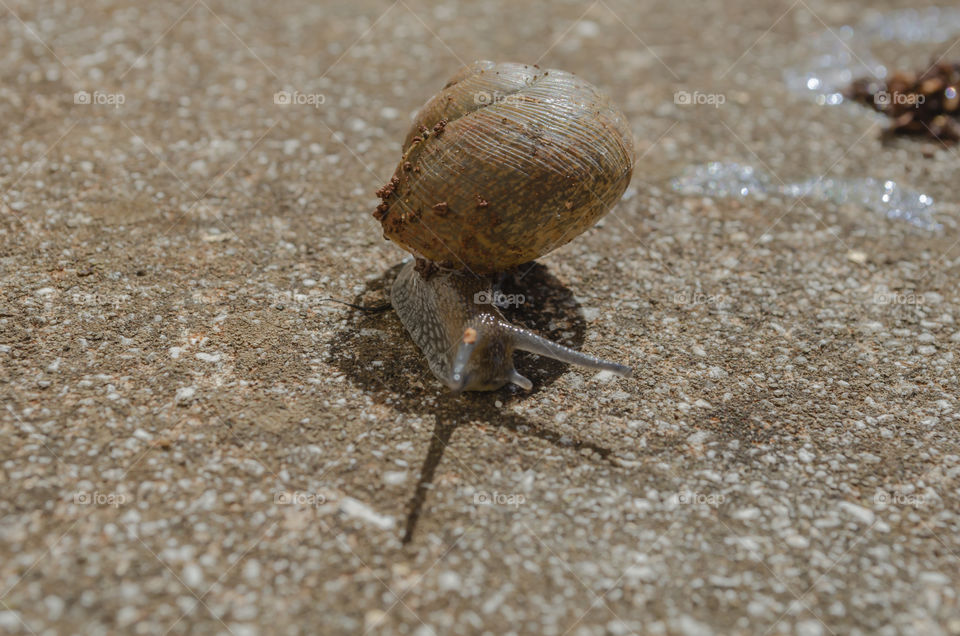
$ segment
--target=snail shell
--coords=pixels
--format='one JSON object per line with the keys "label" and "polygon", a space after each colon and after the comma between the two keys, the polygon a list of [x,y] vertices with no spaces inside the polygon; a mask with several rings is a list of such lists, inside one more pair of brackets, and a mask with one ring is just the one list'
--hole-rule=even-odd
{"label": "snail shell", "polygon": [[374,214],[381,222],[385,236],[415,255],[450,269],[466,269],[476,274],[498,273],[545,255],[588,229],[618,201],[631,179],[633,163],[633,138],[625,117],[598,88],[567,72],[520,64],[479,61],[460,70],[441,91],[422,106],[403,144],[403,156],[391,181],[378,192],[382,202]]}

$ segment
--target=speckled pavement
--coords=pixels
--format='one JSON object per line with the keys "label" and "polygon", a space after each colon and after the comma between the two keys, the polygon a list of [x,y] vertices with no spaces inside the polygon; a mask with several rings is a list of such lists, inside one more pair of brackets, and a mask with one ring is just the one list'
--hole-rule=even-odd
{"label": "speckled pavement", "polygon": [[[53,634],[801,634],[960,634],[960,467],[957,358],[960,342],[958,148],[882,136],[883,121],[856,106],[823,107],[786,89],[780,73],[805,38],[856,21],[864,8],[890,9],[907,4],[826,1],[690,3],[666,1],[474,2],[227,2],[216,0],[152,3],[0,0],[0,583],[0,633]],[[637,140],[637,171],[624,199],[597,227],[545,258],[518,286],[527,299],[512,318],[572,347],[634,365],[635,377],[624,380],[522,355],[516,362],[535,390],[451,396],[433,377],[392,311],[370,315],[321,299],[380,304],[404,253],[379,235],[374,193],[392,174],[410,115],[463,64],[484,57],[573,70],[609,93],[626,112]],[[935,197],[942,232],[924,231],[858,207],[778,196],[739,199],[680,196],[670,183],[686,166],[716,160],[750,163],[787,182],[825,175],[894,179]],[[684,104],[677,91],[715,97]]]}

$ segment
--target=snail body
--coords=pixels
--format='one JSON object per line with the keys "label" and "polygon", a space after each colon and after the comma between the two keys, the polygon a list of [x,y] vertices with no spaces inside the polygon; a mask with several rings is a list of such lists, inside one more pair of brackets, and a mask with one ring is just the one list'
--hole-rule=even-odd
{"label": "snail body", "polygon": [[402,269],[391,289],[391,304],[437,377],[453,390],[494,390],[509,382],[529,390],[533,384],[514,369],[512,355],[515,348],[625,376],[631,369],[572,350],[509,323],[493,304],[476,302],[477,294],[491,293],[491,276],[541,257],[587,230],[618,201],[630,181],[633,165],[633,140],[625,118],[604,93],[570,73],[519,64],[498,64],[482,61],[463,68],[420,110],[404,142],[402,158],[390,182],[378,191],[381,202],[374,214],[381,224],[385,235],[417,258]]}
{"label": "snail body", "polygon": [[489,278],[455,270],[441,271],[428,276],[422,276],[413,260],[402,267],[391,288],[391,303],[411,337],[424,354],[434,375],[450,389],[458,392],[463,390],[484,391],[495,390],[510,382],[530,391],[533,383],[514,369],[513,351],[523,350],[573,364],[611,371],[624,377],[630,374],[630,368],[582,353],[546,339],[529,330],[510,324],[494,304],[479,300],[494,298]]}

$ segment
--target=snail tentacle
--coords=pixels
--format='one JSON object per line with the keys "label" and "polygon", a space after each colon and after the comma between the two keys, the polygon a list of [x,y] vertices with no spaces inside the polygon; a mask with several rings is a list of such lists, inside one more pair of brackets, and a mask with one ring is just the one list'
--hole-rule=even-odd
{"label": "snail tentacle", "polygon": [[501,325],[505,330],[509,330],[515,348],[563,362],[589,368],[609,371],[621,377],[631,377],[633,371],[630,367],[596,357],[570,348],[542,337],[530,331],[505,322]]}
{"label": "snail tentacle", "polygon": [[532,390],[533,384],[531,380],[520,374],[515,369],[511,369],[508,377],[509,381],[527,391]]}

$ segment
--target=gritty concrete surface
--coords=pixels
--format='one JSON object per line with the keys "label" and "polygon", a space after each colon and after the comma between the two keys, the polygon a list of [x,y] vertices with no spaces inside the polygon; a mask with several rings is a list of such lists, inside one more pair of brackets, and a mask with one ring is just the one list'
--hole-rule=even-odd
{"label": "gritty concrete surface", "polygon": [[[876,118],[855,107],[824,108],[786,91],[779,72],[805,37],[855,20],[866,2],[555,2],[284,2],[4,2],[0,11],[0,186],[0,633],[565,634],[960,634],[960,470],[957,359],[959,344],[957,150],[925,142],[882,139]],[[328,297],[378,304],[404,253],[380,237],[373,193],[392,173],[410,114],[465,62],[482,58],[534,62],[579,73],[610,93],[631,119],[641,157],[628,195],[598,227],[549,256],[519,286],[528,299],[513,319],[573,346],[635,366],[628,381],[523,356],[517,367],[535,381],[535,391],[450,396],[438,383],[392,313],[369,315],[319,301]],[[924,232],[855,207],[777,198],[736,200],[680,197],[669,180],[687,165],[713,159],[755,164],[788,181],[826,174],[896,179],[937,197],[944,232]],[[676,104],[678,89],[726,96],[721,106]],[[285,89],[300,103],[276,104],[274,94]]]}

